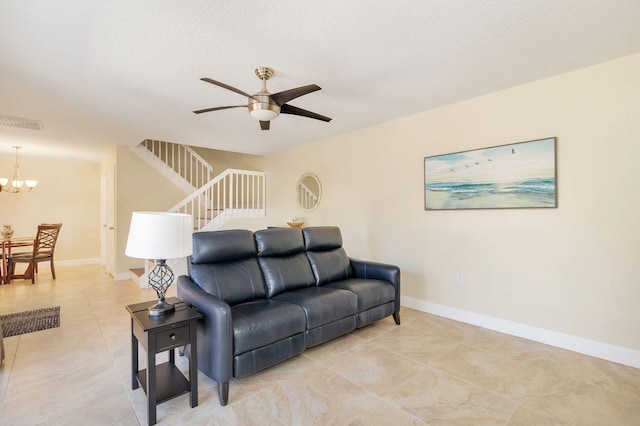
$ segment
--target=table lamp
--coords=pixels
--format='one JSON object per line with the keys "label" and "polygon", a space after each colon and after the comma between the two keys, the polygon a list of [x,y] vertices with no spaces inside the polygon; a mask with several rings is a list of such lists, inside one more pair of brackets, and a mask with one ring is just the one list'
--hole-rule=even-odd
{"label": "table lamp", "polygon": [[133,212],[125,253],[129,257],[155,260],[155,264],[148,277],[149,284],[156,291],[158,298],[158,303],[148,308],[150,316],[159,316],[175,311],[174,305],[165,301],[165,293],[174,280],[174,273],[166,263],[166,259],[182,258],[192,254],[192,243],[193,221],[191,215],[165,212]]}

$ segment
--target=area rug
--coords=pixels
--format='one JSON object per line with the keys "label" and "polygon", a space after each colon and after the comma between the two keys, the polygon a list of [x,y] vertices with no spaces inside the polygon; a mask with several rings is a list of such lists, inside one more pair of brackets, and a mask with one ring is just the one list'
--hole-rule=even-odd
{"label": "area rug", "polygon": [[58,327],[60,326],[60,306],[55,307],[45,308],[21,312],[3,315],[0,315],[0,320],[4,337],[8,337]]}

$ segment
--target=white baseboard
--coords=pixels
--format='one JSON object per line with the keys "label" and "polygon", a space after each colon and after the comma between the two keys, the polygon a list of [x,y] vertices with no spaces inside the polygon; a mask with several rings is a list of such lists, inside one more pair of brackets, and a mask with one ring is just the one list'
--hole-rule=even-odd
{"label": "white baseboard", "polygon": [[[77,259],[71,260],[55,261],[55,266],[75,266],[93,264],[102,264],[101,259],[99,258],[88,258],[84,259]],[[131,272],[123,272],[121,273],[117,273],[113,275],[114,281],[123,281],[131,279]],[[43,262],[37,267],[44,269],[48,269],[50,266],[48,262]]]}
{"label": "white baseboard", "polygon": [[117,274],[113,275],[114,281],[120,281],[131,280],[131,273],[129,272],[122,272],[120,273],[115,273]]}
{"label": "white baseboard", "polygon": [[[84,259],[60,260],[54,260],[55,266],[59,267],[74,266],[94,264],[100,264],[100,258],[86,258]],[[47,260],[46,262],[41,262],[37,265],[39,270],[50,270],[50,264]]]}
{"label": "white baseboard", "polygon": [[401,305],[424,312],[463,322],[507,334],[561,348],[633,367],[640,368],[640,351],[558,332],[476,313],[420,300],[411,297],[401,296]]}
{"label": "white baseboard", "polygon": [[[100,258],[87,258],[83,259],[63,260],[61,261],[55,260],[55,266],[74,266],[94,264],[100,264]],[[39,264],[39,268],[46,265],[47,269],[50,265],[46,262],[43,262]]]}

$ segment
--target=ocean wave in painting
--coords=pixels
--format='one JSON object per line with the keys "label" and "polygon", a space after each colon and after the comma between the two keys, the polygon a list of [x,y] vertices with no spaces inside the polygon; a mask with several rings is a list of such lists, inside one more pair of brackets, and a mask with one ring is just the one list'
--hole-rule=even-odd
{"label": "ocean wave in painting", "polygon": [[474,196],[486,194],[514,194],[527,195],[532,194],[553,195],[555,192],[555,178],[549,178],[547,179],[531,179],[518,182],[507,183],[469,182],[433,182],[426,185],[427,190],[438,192],[446,192],[450,194],[456,194],[458,199],[465,195],[470,196]]}
{"label": "ocean wave in painting", "polygon": [[447,154],[425,158],[425,209],[525,208],[546,207],[557,207],[555,161],[555,138],[544,139],[457,153]]}

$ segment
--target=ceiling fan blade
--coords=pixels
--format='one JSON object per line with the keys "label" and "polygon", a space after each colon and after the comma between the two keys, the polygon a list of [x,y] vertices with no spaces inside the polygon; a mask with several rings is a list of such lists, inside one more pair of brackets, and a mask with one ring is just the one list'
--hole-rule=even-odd
{"label": "ceiling fan blade", "polygon": [[313,84],[284,91],[271,95],[271,99],[277,104],[281,106],[290,101],[301,96],[308,94],[321,89],[318,85]]}
{"label": "ceiling fan blade", "polygon": [[260,124],[261,130],[269,130],[270,126],[270,121],[260,121]]}
{"label": "ceiling fan blade", "polygon": [[234,106],[228,106],[216,107],[199,110],[193,111],[196,114],[200,114],[202,113],[214,111],[227,109],[241,107],[247,107],[247,105],[236,105]]}
{"label": "ceiling fan blade", "polygon": [[301,116],[315,119],[327,122],[331,121],[332,119],[328,117],[306,110],[290,105],[286,104],[281,106],[281,113]]}
{"label": "ceiling fan blade", "polygon": [[213,80],[209,78],[201,78],[201,80],[218,86],[234,92],[252,99],[255,99],[252,95],[248,94],[241,90],[226,84]]}

